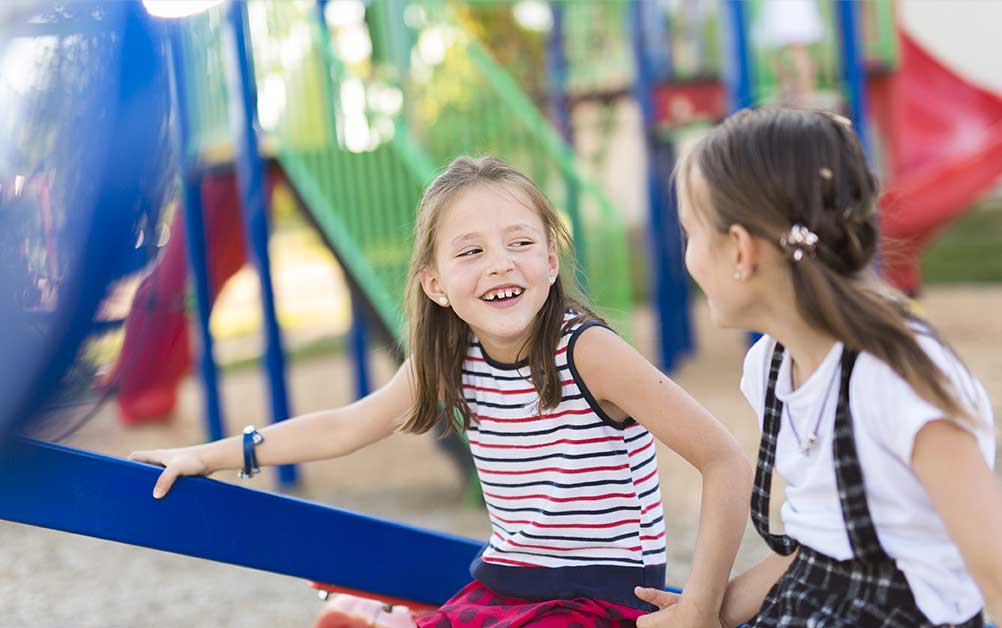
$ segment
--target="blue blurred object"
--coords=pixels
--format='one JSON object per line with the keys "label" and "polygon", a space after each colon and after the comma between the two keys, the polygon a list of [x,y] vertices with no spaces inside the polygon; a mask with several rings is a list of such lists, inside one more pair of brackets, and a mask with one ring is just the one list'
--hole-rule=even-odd
{"label": "blue blurred object", "polygon": [[138,2],[11,2],[0,9],[0,143],[0,321],[0,441],[35,414],[61,382],[86,337],[95,330],[95,312],[112,283],[146,264],[157,247],[159,215],[174,177],[169,139],[170,114],[165,39]]}

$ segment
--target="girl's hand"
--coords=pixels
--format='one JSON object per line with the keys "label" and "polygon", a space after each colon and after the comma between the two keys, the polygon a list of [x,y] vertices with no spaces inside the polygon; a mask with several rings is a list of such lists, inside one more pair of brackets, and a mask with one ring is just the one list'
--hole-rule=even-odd
{"label": "girl's hand", "polygon": [[651,588],[635,587],[635,593],[638,598],[644,601],[658,606],[660,610],[638,618],[636,623],[638,628],[666,628],[674,626],[689,628],[726,628],[716,614],[709,615],[688,602],[682,595]]}
{"label": "girl's hand", "polygon": [[170,489],[178,476],[197,476],[206,475],[211,472],[206,463],[193,447],[183,448],[140,451],[131,453],[127,459],[155,465],[163,466],[164,470],[158,478],[153,491],[153,497],[160,500]]}

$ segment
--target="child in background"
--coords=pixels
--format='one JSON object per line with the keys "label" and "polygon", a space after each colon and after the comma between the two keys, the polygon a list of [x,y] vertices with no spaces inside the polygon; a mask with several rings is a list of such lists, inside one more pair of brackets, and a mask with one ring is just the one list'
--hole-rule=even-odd
{"label": "child in background", "polygon": [[814,65],[809,47],[825,40],[826,34],[816,0],[768,0],[759,4],[760,9],[755,26],[755,35],[758,43],[769,51],[768,57],[779,85],[779,103],[793,107],[809,107],[814,99],[816,78]]}
{"label": "child in background", "polygon": [[[884,627],[981,626],[984,605],[1002,617],[1002,491],[992,473],[995,448],[992,411],[984,389],[932,328],[909,309],[906,299],[875,278],[871,269],[877,245],[877,186],[848,119],[819,112],[777,109],[738,112],[704,138],[678,165],[680,218],[689,238],[685,264],[707,296],[712,317],[719,326],[759,331],[765,335],[747,352],[741,389],[762,421],[762,437],[752,503],[752,522],[774,553],[730,583],[722,608],[721,623],[729,627],[745,622],[753,628],[779,626]],[[770,482],[774,465],[788,485],[781,512],[785,535],[769,531]],[[673,596],[648,589],[640,595],[660,607],[672,604]],[[649,625],[661,625],[653,614]]]}
{"label": "child in background", "polygon": [[[137,452],[132,459],[165,466],[153,494],[161,498],[179,475],[200,475],[240,467],[246,455],[268,466],[343,456],[398,431],[425,433],[444,417],[461,416],[475,460],[493,530],[489,543],[470,568],[474,581],[420,625],[498,625],[587,626],[628,625],[654,607],[635,597],[635,587],[663,587],[666,567],[665,530],[655,452],[656,437],[703,473],[702,509],[692,571],[683,597],[668,613],[673,626],[714,626],[744,524],[752,471],[733,437],[703,408],[612,331],[583,304],[566,295],[559,272],[560,255],[571,243],[565,226],[545,196],[528,178],[494,158],[458,158],[433,182],[420,203],[408,286],[409,356],[390,382],[369,396],[346,407],[301,416],[264,428],[246,453],[239,437],[188,448]],[[346,625],[399,624],[399,614],[381,616],[378,602],[367,606],[350,599],[339,603]]]}

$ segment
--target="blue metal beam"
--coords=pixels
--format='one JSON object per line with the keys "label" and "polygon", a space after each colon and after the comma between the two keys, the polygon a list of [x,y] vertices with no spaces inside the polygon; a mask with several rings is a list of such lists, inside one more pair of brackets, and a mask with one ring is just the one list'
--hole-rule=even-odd
{"label": "blue metal beam", "polygon": [[841,59],[840,70],[850,106],[850,112],[854,128],[865,153],[872,163],[868,139],[867,103],[865,85],[865,68],[859,40],[859,8],[856,2],[842,0],[834,2],[840,34],[840,47]]}
{"label": "blue metal beam", "polygon": [[180,478],[167,497],[155,501],[150,495],[160,468],[29,439],[15,438],[0,453],[0,519],[7,520],[308,579],[372,593],[433,604],[441,603],[469,582],[468,565],[483,545],[472,540],[425,530],[288,497],[203,478]]}
{"label": "blue metal beam", "polygon": [[[350,291],[351,307],[351,327],[349,335],[351,351],[355,368],[355,376],[356,398],[360,399],[368,395],[371,391],[371,373],[368,349],[369,343],[368,327],[363,306],[364,292],[359,288],[354,288]],[[327,0],[317,0],[316,7],[316,16],[323,46],[329,45],[330,37],[326,16]],[[323,72],[323,79],[327,102],[331,103],[337,102],[330,72]],[[331,111],[328,111],[331,130],[334,131],[336,123]],[[386,10],[394,11],[398,8],[394,5]]]}
{"label": "blue metal beam", "polygon": [[656,330],[660,367],[667,372],[673,370],[683,355],[693,350],[693,341],[690,333],[688,283],[682,256],[682,240],[674,198],[669,185],[669,178],[675,159],[675,150],[672,144],[658,137],[653,97],[656,80],[645,35],[645,3],[630,3],[630,14],[635,66],[634,92],[643,118],[647,161],[647,185],[650,227],[652,299],[656,307],[658,326]]}
{"label": "blue metal beam", "polygon": [[[236,165],[247,235],[259,275],[263,318],[266,340],[265,363],[270,389],[270,397],[273,423],[290,417],[286,379],[285,359],[275,308],[268,247],[269,231],[263,162],[260,155],[257,134],[257,95],[252,54],[247,36],[247,4],[243,2],[231,2],[228,8],[225,31],[226,73],[232,108],[231,115],[236,142]],[[296,485],[296,469],[292,464],[279,467],[279,482],[286,487]]]}
{"label": "blue metal beam", "polygon": [[201,175],[189,169],[188,156],[188,142],[190,135],[190,122],[185,91],[184,62],[182,54],[181,23],[176,20],[164,26],[168,33],[170,49],[170,76],[172,103],[174,114],[175,159],[182,186],[186,251],[189,265],[189,274],[194,285],[200,343],[199,360],[208,440],[217,440],[225,437],[218,383],[218,371],[214,357],[213,338],[210,328],[211,304],[211,294],[201,191]]}
{"label": "blue metal beam", "polygon": [[[567,97],[567,75],[568,71],[565,51],[564,22],[564,8],[560,2],[549,2],[553,22],[547,42],[545,53],[546,68],[549,79],[548,101],[550,117],[570,149],[574,151],[574,140],[571,113]],[[586,273],[588,266],[588,252],[579,208],[580,192],[577,180],[565,171],[563,208],[569,213],[576,256],[576,272],[575,279],[580,287],[587,289],[588,283]]]}
{"label": "blue metal beam", "polygon": [[353,288],[350,293],[352,322],[350,332],[350,344],[355,368],[354,372],[356,389],[356,397],[360,399],[368,395],[371,391],[368,346],[368,328],[363,305],[364,294],[360,288]]}
{"label": "blue metal beam", "polygon": [[745,0],[726,0],[726,13],[727,37],[731,63],[726,65],[728,69],[726,73],[726,84],[729,94],[729,103],[731,112],[754,106],[753,71],[750,49],[748,39],[748,20],[746,11],[747,7]]}

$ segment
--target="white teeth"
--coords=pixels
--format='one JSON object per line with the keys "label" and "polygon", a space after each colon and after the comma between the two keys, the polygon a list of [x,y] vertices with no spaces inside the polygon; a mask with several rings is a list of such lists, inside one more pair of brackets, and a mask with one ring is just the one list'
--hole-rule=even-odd
{"label": "white teeth", "polygon": [[483,297],[484,300],[491,301],[503,298],[508,298],[520,295],[524,290],[520,288],[508,288],[489,293]]}

